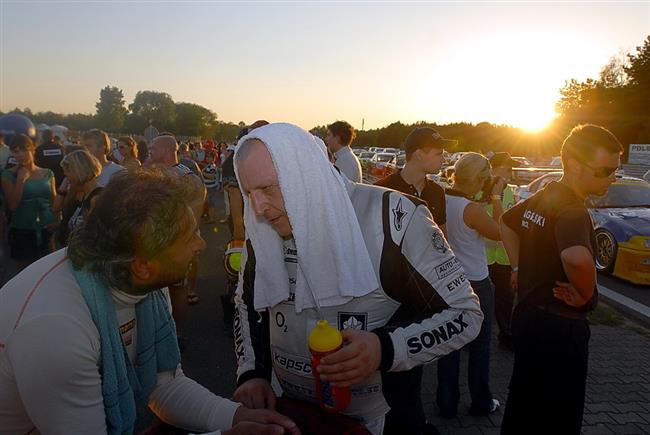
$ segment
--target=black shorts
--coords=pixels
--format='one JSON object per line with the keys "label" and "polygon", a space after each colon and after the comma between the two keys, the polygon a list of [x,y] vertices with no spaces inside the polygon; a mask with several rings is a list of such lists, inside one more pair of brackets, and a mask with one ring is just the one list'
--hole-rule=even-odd
{"label": "black shorts", "polygon": [[41,229],[41,239],[39,244],[37,238],[37,234],[34,230],[30,230],[11,228],[8,234],[8,242],[10,249],[11,258],[16,261],[25,262],[33,262],[50,253],[50,246],[49,242],[50,238],[50,232],[46,229]]}

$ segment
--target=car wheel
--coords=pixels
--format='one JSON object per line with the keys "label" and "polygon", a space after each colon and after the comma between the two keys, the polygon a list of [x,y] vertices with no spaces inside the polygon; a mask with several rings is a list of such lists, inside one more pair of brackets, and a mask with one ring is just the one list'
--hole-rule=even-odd
{"label": "car wheel", "polygon": [[616,259],[618,246],[614,236],[609,231],[602,229],[596,230],[596,242],[597,246],[596,259],[596,267],[599,272],[606,274],[610,274],[613,272]]}

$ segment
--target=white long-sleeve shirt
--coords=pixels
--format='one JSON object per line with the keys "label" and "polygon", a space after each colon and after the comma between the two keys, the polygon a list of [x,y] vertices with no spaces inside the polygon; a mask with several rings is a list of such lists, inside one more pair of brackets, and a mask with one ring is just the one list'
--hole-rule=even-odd
{"label": "white long-sleeve shirt", "polygon": [[362,172],[360,163],[358,159],[354,154],[349,146],[344,146],[335,153],[336,160],[335,165],[349,180],[358,183],[362,183]]}
{"label": "white long-sleeve shirt", "polygon": [[[99,368],[101,352],[100,336],[71,270],[63,249],[34,263],[0,289],[0,434],[106,434],[106,426]],[[164,421],[172,425],[196,432],[203,432],[230,429],[235,411],[239,404],[217,396],[184,375],[180,365],[175,370],[158,374],[156,386],[149,398],[149,407]],[[135,319],[135,304],[140,298],[113,291],[113,298],[122,335],[130,360],[135,357],[137,330]]]}

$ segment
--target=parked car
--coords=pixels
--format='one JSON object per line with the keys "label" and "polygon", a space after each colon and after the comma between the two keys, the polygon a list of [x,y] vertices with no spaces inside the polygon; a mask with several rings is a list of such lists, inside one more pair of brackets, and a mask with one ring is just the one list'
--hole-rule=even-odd
{"label": "parked car", "polygon": [[367,165],[367,171],[370,176],[378,179],[382,178],[387,175],[386,172],[386,167],[389,162],[395,158],[395,154],[389,153],[376,153],[370,160]]}
{"label": "parked car", "polygon": [[535,165],[526,157],[520,156],[515,156],[511,158],[516,161],[520,164],[520,167],[531,167]]}
{"label": "parked car", "polygon": [[[610,187],[606,195],[600,197],[592,196],[587,199],[586,204],[593,222],[596,235],[597,250],[596,255],[596,268],[600,273],[613,275],[635,284],[650,285],[650,183],[638,178],[620,176]],[[518,199],[523,200],[542,189],[550,182],[561,178],[562,172],[553,172],[539,178],[516,192]]]}
{"label": "parked car", "polygon": [[606,195],[599,197],[589,197],[586,203],[591,215],[595,227],[597,248],[596,265],[599,272],[616,276],[636,284],[650,285],[650,184],[644,180],[628,177],[622,177],[611,185]]}
{"label": "parked car", "polygon": [[561,168],[539,167],[514,167],[513,170],[513,183],[519,185],[532,183],[533,181],[546,174],[560,171],[561,174]]}
{"label": "parked car", "polygon": [[552,181],[556,181],[560,179],[562,175],[562,171],[555,171],[544,174],[538,177],[528,184],[520,186],[515,189],[515,198],[516,202],[522,201],[530,197],[535,193],[543,188]]}
{"label": "parked car", "polygon": [[375,154],[374,152],[366,151],[364,151],[358,155],[358,158],[362,168],[363,169],[365,170],[369,162]]}
{"label": "parked car", "polygon": [[384,169],[385,175],[383,176],[387,176],[393,173],[398,172],[404,167],[405,163],[405,156],[402,156],[396,155],[393,159],[386,164],[385,171]]}

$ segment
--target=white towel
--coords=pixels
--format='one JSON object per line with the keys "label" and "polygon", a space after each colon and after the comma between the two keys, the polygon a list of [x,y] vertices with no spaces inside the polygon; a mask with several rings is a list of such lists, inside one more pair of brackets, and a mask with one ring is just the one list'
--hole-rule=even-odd
{"label": "white towel", "polygon": [[[374,270],[351,202],[343,180],[338,172],[328,160],[324,143],[306,131],[294,125],[285,123],[274,123],[256,129],[239,140],[239,145],[250,139],[258,139],[265,143],[270,153],[277,171],[281,191],[298,253],[298,264],[295,291],[295,310],[300,313],[303,309],[316,307],[313,295],[318,299],[318,305],[324,307],[341,305],[356,297],[364,296],[380,287]],[[251,241],[255,254],[256,266],[254,288],[254,305],[256,310],[264,310],[290,298],[288,273],[285,266],[282,239],[269,223],[256,215],[247,198],[244,194],[244,219],[247,237]],[[239,180],[236,162],[235,169]]]}

